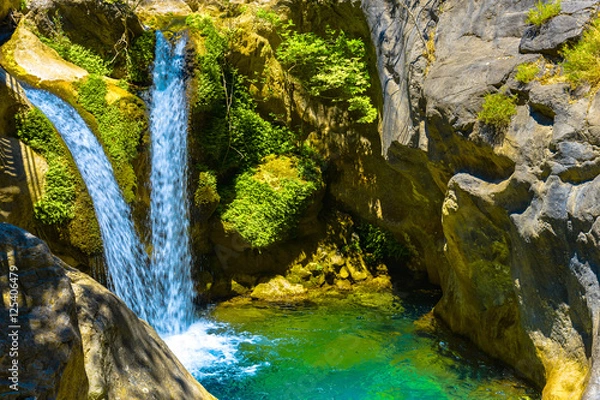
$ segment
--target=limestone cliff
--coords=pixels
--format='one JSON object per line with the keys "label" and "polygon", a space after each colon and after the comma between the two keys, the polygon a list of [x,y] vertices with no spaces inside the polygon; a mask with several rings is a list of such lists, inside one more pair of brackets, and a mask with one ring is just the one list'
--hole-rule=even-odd
{"label": "limestone cliff", "polygon": [[[0,227],[0,260],[1,266],[0,287],[5,296],[2,307],[2,318],[7,319],[14,315],[15,320],[3,320],[0,326],[2,350],[0,360],[3,370],[7,372],[12,365],[18,365],[16,380],[5,380],[6,374],[2,375],[3,397],[9,399],[18,399],[26,397],[68,399],[108,398],[115,399],[214,399],[185,369],[151,327],[139,319],[113,294],[86,275],[71,268],[52,255],[44,242],[17,227],[2,223]],[[19,391],[10,390],[10,386],[16,383]],[[14,338],[8,335],[15,332]]]}
{"label": "limestone cliff", "polygon": [[[595,14],[597,2],[563,1],[561,14],[539,29],[526,23],[527,11],[534,6],[534,1],[476,1],[412,2],[404,7],[388,1],[366,1],[362,3],[379,56],[379,73],[384,93],[384,114],[382,130],[382,151],[390,165],[410,180],[420,182],[416,169],[440,183],[437,197],[427,196],[442,213],[440,221],[444,240],[438,240],[445,258],[437,264],[444,296],[435,310],[455,331],[469,337],[482,348],[513,366],[538,384],[545,385],[544,398],[580,398],[587,382],[587,398],[594,398],[598,383],[594,357],[597,351],[598,311],[598,255],[597,236],[598,146],[595,96],[571,91],[566,83],[520,83],[514,79],[518,64],[539,60],[541,54],[557,54],[557,49],[580,36],[584,25]],[[505,89],[518,95],[516,116],[501,135],[491,135],[477,118],[485,94]],[[409,154],[419,151],[422,162],[415,164]],[[423,55],[435,49],[434,62]],[[430,49],[422,39],[433,40]],[[416,218],[427,219],[431,216],[422,214]],[[442,237],[441,230],[430,236]],[[446,196],[442,204],[439,195]]]}

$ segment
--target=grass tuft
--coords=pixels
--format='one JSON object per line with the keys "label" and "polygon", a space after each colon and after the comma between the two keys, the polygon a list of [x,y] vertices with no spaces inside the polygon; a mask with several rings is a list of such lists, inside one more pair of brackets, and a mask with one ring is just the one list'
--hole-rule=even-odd
{"label": "grass tuft", "polygon": [[534,25],[539,27],[560,13],[562,9],[560,0],[550,3],[544,3],[543,4],[541,0],[536,3],[535,7],[529,10],[527,20],[526,22]]}
{"label": "grass tuft", "polygon": [[508,96],[502,93],[495,93],[493,94],[487,94],[484,98],[482,109],[478,114],[478,119],[483,123],[498,128],[506,128],[510,123],[511,119],[516,113],[516,96]]}

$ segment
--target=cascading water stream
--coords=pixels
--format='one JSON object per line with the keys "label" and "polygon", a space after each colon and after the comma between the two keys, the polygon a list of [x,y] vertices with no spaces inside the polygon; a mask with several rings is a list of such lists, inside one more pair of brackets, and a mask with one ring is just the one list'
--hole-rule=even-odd
{"label": "cascading water stream", "polygon": [[[135,231],[129,206],[125,202],[115,179],[112,167],[97,139],[74,108],[56,96],[42,90],[25,87],[26,94],[30,101],[47,116],[61,135],[71,153],[91,196],[103,239],[105,259],[111,288],[139,317],[148,321],[161,335],[173,351],[196,376],[220,375],[239,362],[236,355],[240,344],[255,341],[253,337],[231,335],[225,325],[194,318],[193,297],[194,293],[190,270],[192,261],[189,237],[189,216],[187,200],[187,127],[188,117],[184,55],[187,38],[181,38],[173,48],[161,33],[157,32],[156,56],[153,74],[154,83],[151,93],[151,216],[153,257],[149,260]],[[242,374],[253,374],[258,365],[252,365],[241,370]]]}
{"label": "cascading water stream", "polygon": [[46,115],[61,135],[72,156],[92,199],[99,225],[104,246],[104,254],[109,277],[109,283],[113,290],[140,318],[148,320],[151,315],[158,314],[154,304],[148,304],[147,300],[152,288],[148,285],[149,279],[147,268],[148,261],[134,228],[129,207],[125,201],[115,179],[112,167],[97,139],[74,108],[58,97],[42,90],[24,87],[28,99]]}
{"label": "cascading water stream", "polygon": [[185,48],[187,41],[185,36],[179,39],[172,48],[161,32],[156,32],[156,54],[153,75],[153,86],[151,92],[151,113],[150,117],[151,135],[151,219],[153,255],[151,261],[151,272],[155,285],[150,298],[155,310],[160,310],[159,314],[151,317],[151,323],[160,334],[173,334],[182,332],[192,323],[194,315],[193,302],[194,292],[190,270],[192,261],[189,236],[189,217],[187,195],[187,134],[188,114],[185,75]]}

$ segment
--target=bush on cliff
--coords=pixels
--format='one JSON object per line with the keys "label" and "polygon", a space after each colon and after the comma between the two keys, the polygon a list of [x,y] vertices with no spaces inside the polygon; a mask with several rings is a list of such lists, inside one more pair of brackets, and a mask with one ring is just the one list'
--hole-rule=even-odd
{"label": "bush on cliff", "polygon": [[529,83],[535,79],[538,74],[539,74],[540,70],[539,66],[535,63],[526,63],[520,64],[517,68],[517,72],[515,78],[517,81],[525,84]]}
{"label": "bush on cliff", "polygon": [[223,222],[230,224],[253,248],[263,248],[283,239],[296,228],[299,218],[309,204],[310,198],[322,185],[321,180],[308,180],[302,175],[298,167],[299,161],[296,157],[280,156],[269,156],[259,167],[242,174],[235,180],[235,198],[227,207],[222,216]]}
{"label": "bush on cliff", "polygon": [[533,8],[529,10],[526,22],[534,25],[539,27],[554,17],[561,13],[561,1],[557,0],[554,2],[543,3],[541,0],[539,0]]}
{"label": "bush on cliff", "polygon": [[499,129],[507,127],[510,123],[511,119],[517,112],[516,105],[516,96],[509,96],[503,93],[485,94],[482,110],[478,114],[478,119],[483,123]]}
{"label": "bush on cliff", "polygon": [[377,111],[373,106],[369,97],[365,95],[370,86],[370,80],[365,59],[366,55],[364,43],[361,39],[351,39],[342,31],[326,30],[326,36],[322,38],[312,32],[300,33],[287,28],[282,31],[283,41],[277,50],[277,57],[283,66],[287,68],[288,72],[299,79],[310,95],[337,102],[347,102],[348,110],[355,113],[356,121],[360,123],[372,123],[377,117]]}
{"label": "bush on cliff", "polygon": [[565,47],[562,52],[564,60],[563,67],[567,80],[574,85],[579,85],[587,82],[593,87],[600,85],[600,70],[599,66],[600,60],[600,18],[593,21],[589,28],[584,32],[580,41],[571,46]]}
{"label": "bush on cliff", "polygon": [[55,30],[53,36],[49,38],[42,35],[39,35],[41,41],[48,46],[53,49],[64,59],[86,70],[91,74],[104,75],[109,75],[113,72],[109,64],[93,51],[77,44],[72,43],[70,39],[64,34],[60,21],[55,20]]}

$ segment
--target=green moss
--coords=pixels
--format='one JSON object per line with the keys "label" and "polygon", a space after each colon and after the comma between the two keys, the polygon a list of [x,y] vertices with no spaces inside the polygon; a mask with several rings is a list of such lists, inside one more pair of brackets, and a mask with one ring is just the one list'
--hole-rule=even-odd
{"label": "green moss", "polygon": [[228,206],[222,217],[223,221],[230,224],[246,240],[255,248],[263,248],[288,237],[297,225],[302,214],[309,203],[311,197],[322,185],[321,181],[307,181],[302,178],[297,167],[298,159],[284,156],[270,156],[255,170],[248,171],[237,178],[235,184],[235,198]]}
{"label": "green moss", "polygon": [[45,224],[60,224],[74,218],[75,184],[75,177],[66,158],[67,153],[57,133],[50,122],[39,109],[32,109],[24,113],[16,116],[17,135],[21,140],[46,158],[48,165],[44,193],[42,197],[34,206],[34,215],[37,220]]}
{"label": "green moss", "polygon": [[561,13],[561,1],[559,0],[549,3],[544,3],[543,4],[541,0],[536,3],[535,7],[529,10],[526,22],[535,25],[539,27],[549,20]]}
{"label": "green moss", "polygon": [[84,83],[79,85],[79,104],[96,118],[99,137],[113,166],[116,179],[123,192],[124,197],[127,202],[131,202],[135,199],[136,179],[132,163],[133,159],[138,155],[138,147],[143,133],[146,128],[146,122],[143,103],[133,98],[122,99],[116,104],[108,104],[106,100],[107,88],[106,83],[100,76],[92,75]]}
{"label": "green moss", "polygon": [[44,195],[34,206],[34,215],[37,220],[45,224],[59,224],[74,218],[75,182],[75,178],[71,172],[65,159],[58,157],[49,160],[49,168],[46,177],[46,183]]}
{"label": "green moss", "polygon": [[534,80],[540,71],[539,66],[535,63],[526,63],[520,64],[517,68],[517,72],[514,78],[519,82],[526,84]]}
{"label": "green moss", "polygon": [[516,106],[516,96],[508,96],[502,93],[496,93],[492,94],[487,94],[484,98],[482,109],[478,114],[478,119],[485,124],[497,128],[506,128],[510,123],[512,116],[516,114],[517,111]]}
{"label": "green moss", "polygon": [[564,59],[563,68],[567,80],[574,85],[579,85],[586,82],[593,87],[597,87],[600,83],[600,68],[598,68],[600,61],[600,18],[593,21],[589,28],[583,34],[581,40],[572,46],[568,46],[561,52]]}
{"label": "green moss", "polygon": [[363,41],[357,38],[350,39],[343,31],[327,30],[324,39],[312,32],[300,33],[288,29],[283,30],[282,36],[284,40],[277,50],[277,57],[288,72],[298,78],[311,95],[335,102],[347,102],[349,111],[353,112],[356,121],[360,123],[370,123],[376,120],[377,112],[371,103],[370,98],[365,95],[370,86],[370,78],[367,69],[365,47]]}

